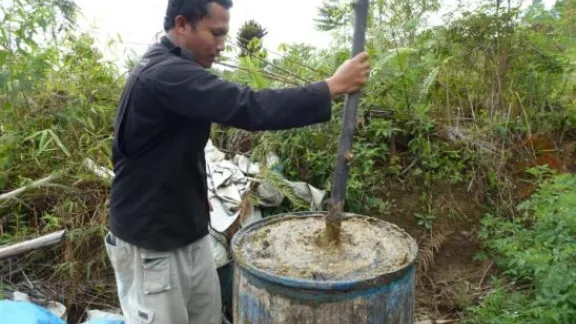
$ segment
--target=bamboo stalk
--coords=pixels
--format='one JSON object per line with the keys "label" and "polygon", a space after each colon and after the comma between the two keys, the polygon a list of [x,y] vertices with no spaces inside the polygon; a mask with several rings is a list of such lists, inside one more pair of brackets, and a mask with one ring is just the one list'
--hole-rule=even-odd
{"label": "bamboo stalk", "polygon": [[13,199],[27,190],[33,188],[35,188],[43,186],[51,182],[57,178],[57,175],[51,175],[49,176],[39,180],[35,181],[29,185],[25,186],[4,194],[0,195],[0,201],[3,200]]}
{"label": "bamboo stalk", "polygon": [[[351,150],[357,116],[356,117],[360,96],[360,91],[349,95],[346,99],[343,115],[343,126],[337,158],[337,163],[333,183],[331,198],[329,204],[329,210],[326,219],[326,235],[329,242],[339,244],[342,215],[346,189],[346,185],[349,173],[349,164],[351,161]],[[352,58],[364,50],[365,43],[365,38],[369,0],[357,0],[355,4],[355,18],[352,51]]]}
{"label": "bamboo stalk", "polygon": [[33,250],[35,250],[60,243],[65,236],[66,230],[63,230],[49,234],[36,238],[22,242],[11,245],[0,247],[0,260],[24,253]]}

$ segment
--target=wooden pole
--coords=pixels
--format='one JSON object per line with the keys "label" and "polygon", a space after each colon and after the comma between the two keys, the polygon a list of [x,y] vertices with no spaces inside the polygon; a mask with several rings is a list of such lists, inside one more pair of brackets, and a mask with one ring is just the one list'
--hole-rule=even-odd
{"label": "wooden pole", "polygon": [[[361,93],[357,92],[349,95],[346,99],[343,115],[343,127],[341,135],[336,167],[335,172],[328,213],[326,220],[326,233],[328,241],[338,244],[340,241],[340,233],[342,214],[346,189],[346,185],[349,173],[349,164],[352,158],[351,153],[352,143],[356,122],[357,109]],[[352,51],[351,53],[353,57],[362,52],[365,46],[366,28],[369,4],[369,0],[357,0],[355,4],[355,16],[353,40]]]}

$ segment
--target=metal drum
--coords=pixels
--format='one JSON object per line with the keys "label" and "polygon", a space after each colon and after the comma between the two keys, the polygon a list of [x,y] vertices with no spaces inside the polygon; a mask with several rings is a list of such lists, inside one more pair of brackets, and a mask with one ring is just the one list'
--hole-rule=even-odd
{"label": "metal drum", "polygon": [[[359,220],[365,221],[367,228],[384,229],[381,236],[376,232],[375,238],[382,238],[383,243],[373,242],[378,248],[373,248],[371,243],[365,248],[375,250],[383,248],[378,251],[369,251],[370,260],[366,257],[358,259],[357,264],[368,263],[336,279],[324,276],[306,278],[301,276],[284,275],[272,266],[268,266],[266,262],[252,262],[250,258],[252,253],[263,254],[270,242],[247,243],[271,232],[271,228],[282,223],[315,222],[316,232],[323,222],[326,212],[304,212],[278,215],[261,220],[242,229],[234,236],[231,246],[232,254],[235,261],[233,304],[234,324],[252,323],[265,324],[271,323],[302,324],[306,323],[395,324],[413,324],[415,297],[415,268],[414,264],[418,249],[417,244],[406,232],[394,225],[375,218],[352,214],[345,214],[343,221],[343,230],[346,226],[346,221]],[[396,249],[401,248],[407,254],[394,266],[390,267],[380,261],[386,259],[391,252],[383,238],[395,238]],[[312,255],[301,254],[298,266],[302,267],[305,258],[315,259]],[[352,239],[360,242],[355,236],[363,233],[351,233]],[[275,236],[275,241],[283,241],[283,235]],[[347,255],[352,261],[357,255]],[[277,246],[282,246],[282,242],[276,242]],[[281,249],[276,249],[277,253],[283,253]],[[286,245],[286,251],[291,248]]]}

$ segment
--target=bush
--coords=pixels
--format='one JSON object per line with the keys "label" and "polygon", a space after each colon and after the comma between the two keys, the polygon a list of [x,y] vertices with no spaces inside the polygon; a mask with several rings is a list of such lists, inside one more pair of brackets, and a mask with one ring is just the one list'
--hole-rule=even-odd
{"label": "bush", "polygon": [[534,324],[559,323],[576,323],[576,256],[576,176],[569,174],[562,174],[543,181],[538,190],[532,197],[518,205],[519,216],[509,220],[490,215],[484,219],[481,237],[486,243],[488,248],[495,256],[494,260],[504,271],[505,275],[514,283],[522,287],[524,282],[528,284],[528,288],[522,291],[508,292],[503,285],[487,297],[481,305],[472,309],[472,315],[467,323],[497,323],[502,324],[513,323]]}

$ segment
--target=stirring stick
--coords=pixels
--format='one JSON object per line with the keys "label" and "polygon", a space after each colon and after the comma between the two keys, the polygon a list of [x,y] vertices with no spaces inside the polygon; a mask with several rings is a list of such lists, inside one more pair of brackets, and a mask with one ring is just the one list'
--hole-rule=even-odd
{"label": "stirring stick", "polygon": [[[353,137],[356,124],[356,120],[357,108],[359,103],[360,93],[358,92],[349,95],[346,99],[343,115],[343,127],[341,135],[336,168],[333,183],[331,199],[330,198],[328,214],[326,218],[326,235],[329,242],[340,243],[340,233],[347,180],[349,173],[349,164],[352,158],[351,151]],[[357,0],[355,4],[355,18],[352,51],[352,57],[362,52],[365,45],[365,37],[369,0]]]}

